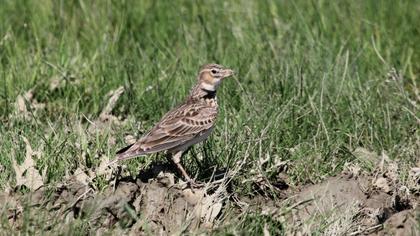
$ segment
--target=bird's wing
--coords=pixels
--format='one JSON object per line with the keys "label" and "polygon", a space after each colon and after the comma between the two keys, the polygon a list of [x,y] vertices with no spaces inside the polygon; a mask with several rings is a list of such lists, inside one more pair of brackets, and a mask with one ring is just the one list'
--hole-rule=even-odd
{"label": "bird's wing", "polygon": [[217,114],[217,109],[206,104],[184,104],[172,110],[165,115],[160,122],[153,127],[149,132],[138,141],[132,145],[117,152],[117,157],[119,160],[126,159],[141,155],[167,150],[181,145],[201,134],[211,128],[215,122]]}

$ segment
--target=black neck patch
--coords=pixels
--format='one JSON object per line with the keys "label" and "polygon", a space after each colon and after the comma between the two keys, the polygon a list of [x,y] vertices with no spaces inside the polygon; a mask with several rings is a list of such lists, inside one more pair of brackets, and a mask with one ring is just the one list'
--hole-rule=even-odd
{"label": "black neck patch", "polygon": [[212,91],[201,88],[203,92],[204,91],[206,93],[203,97],[203,98],[208,99],[212,99],[216,97],[216,91]]}

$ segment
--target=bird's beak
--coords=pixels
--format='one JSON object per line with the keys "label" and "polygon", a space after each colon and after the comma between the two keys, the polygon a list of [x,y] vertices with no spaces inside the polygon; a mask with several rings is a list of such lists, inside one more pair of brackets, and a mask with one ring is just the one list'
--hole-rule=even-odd
{"label": "bird's beak", "polygon": [[230,69],[224,69],[223,72],[223,78],[229,77],[233,75],[234,75],[234,71]]}

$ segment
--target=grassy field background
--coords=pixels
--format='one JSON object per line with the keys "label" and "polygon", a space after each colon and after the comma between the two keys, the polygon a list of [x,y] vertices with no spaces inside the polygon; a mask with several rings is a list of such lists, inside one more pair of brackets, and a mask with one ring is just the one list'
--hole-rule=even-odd
{"label": "grassy field background", "polygon": [[[317,183],[330,176],[340,173],[346,163],[358,163],[366,171],[374,171],[372,163],[354,155],[353,151],[359,146],[376,153],[384,152],[399,163],[401,180],[408,176],[408,170],[420,161],[419,121],[420,23],[420,1],[163,1],[13,1],[1,0],[0,5],[0,139],[0,187],[14,184],[13,158],[22,161],[25,155],[25,144],[21,137],[26,137],[34,150],[41,150],[41,155],[36,161],[36,167],[46,173],[46,184],[52,186],[81,166],[92,168],[98,165],[104,156],[112,159],[116,150],[125,145],[124,138],[131,133],[137,139],[167,111],[185,98],[194,82],[198,68],[203,64],[216,62],[237,71],[236,77],[224,82],[219,91],[220,116],[214,133],[205,145],[197,146],[184,158],[188,170],[200,178],[207,178],[213,167],[228,168],[248,155],[247,165],[237,177],[238,182],[247,178],[259,160],[268,158],[268,166],[273,165],[280,160],[288,162],[286,172],[290,186]],[[112,114],[125,122],[89,132],[90,122],[98,118],[108,100],[107,93],[123,85],[126,91],[117,102]],[[41,109],[31,109],[26,117],[16,111],[16,99],[30,90],[38,104],[45,104]],[[125,163],[134,176],[155,158],[164,160],[160,154],[147,158],[138,158]],[[234,190],[240,194],[255,195],[251,186],[244,184]],[[261,222],[252,221],[248,224],[237,225],[247,231],[256,230]],[[267,178],[275,178],[271,172],[266,171]],[[104,184],[98,181],[99,189]]]}

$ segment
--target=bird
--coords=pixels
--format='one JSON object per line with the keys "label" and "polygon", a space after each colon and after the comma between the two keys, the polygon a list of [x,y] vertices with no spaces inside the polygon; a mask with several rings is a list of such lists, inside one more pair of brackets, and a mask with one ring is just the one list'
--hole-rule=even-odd
{"label": "bird", "polygon": [[180,104],[165,114],[158,123],[155,124],[152,129],[134,143],[120,150],[116,154],[116,160],[119,161],[160,152],[166,152],[168,159],[172,161],[187,182],[194,182],[185,170],[181,163],[181,159],[184,153],[193,145],[201,142],[207,139],[214,129],[218,112],[218,106],[216,94],[217,90],[224,79],[234,75],[234,71],[218,64],[207,64],[200,67],[198,74],[196,83],[191,90],[184,102]]}

